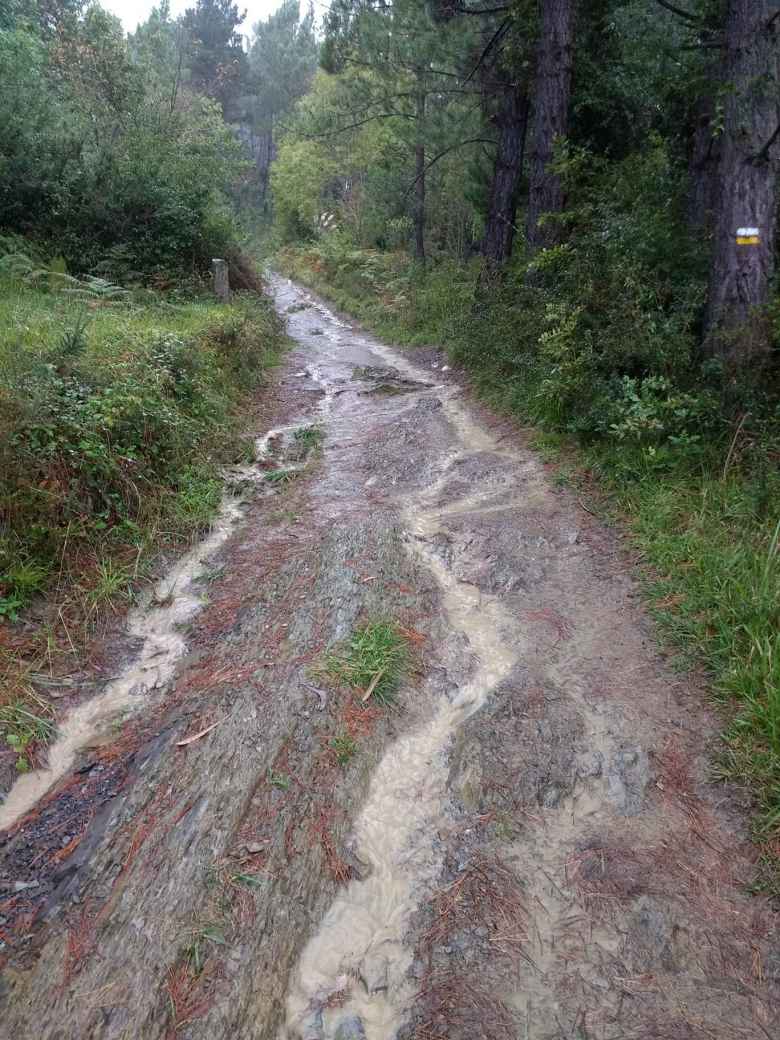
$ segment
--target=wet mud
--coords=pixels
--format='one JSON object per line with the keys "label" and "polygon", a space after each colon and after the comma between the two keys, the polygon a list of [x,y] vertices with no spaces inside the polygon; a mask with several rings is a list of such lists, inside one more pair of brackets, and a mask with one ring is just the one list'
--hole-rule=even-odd
{"label": "wet mud", "polygon": [[[3,804],[0,871],[0,1036],[58,1038],[261,1038],[269,1040],[462,1040],[474,1038],[768,1038],[780,1032],[780,950],[776,916],[764,898],[746,893],[754,871],[744,804],[706,779],[716,729],[694,682],[668,669],[637,599],[628,561],[615,537],[549,481],[545,468],[515,430],[479,409],[435,355],[397,355],[284,279],[274,278],[271,288],[295,343],[258,436],[258,464],[233,474],[222,523],[128,624],[141,649],[112,683],[66,718],[49,770],[24,779]],[[368,701],[322,676],[322,656],[363,621],[393,618],[409,643],[412,661],[394,708]],[[301,455],[298,431],[316,427],[322,446]],[[347,737],[355,753],[340,762],[333,745]]]}

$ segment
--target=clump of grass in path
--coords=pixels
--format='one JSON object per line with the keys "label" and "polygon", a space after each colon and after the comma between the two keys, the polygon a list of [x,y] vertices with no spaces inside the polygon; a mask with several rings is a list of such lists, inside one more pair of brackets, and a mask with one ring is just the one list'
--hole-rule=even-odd
{"label": "clump of grass in path", "polygon": [[294,469],[287,468],[270,471],[266,473],[265,478],[266,482],[278,486],[284,486],[293,482],[301,476],[301,472]]}
{"label": "clump of grass in path", "polygon": [[321,445],[324,435],[322,428],[314,425],[297,428],[293,434],[296,449],[299,454],[304,455],[313,450],[318,449]]}
{"label": "clump of grass in path", "polygon": [[359,627],[345,643],[331,651],[325,659],[324,671],[333,680],[361,692],[365,698],[372,697],[386,706],[394,703],[397,690],[408,666],[409,656],[408,645],[397,625],[391,621],[374,621]]}
{"label": "clump of grass in path", "polygon": [[330,741],[329,746],[338,764],[343,767],[347,765],[354,756],[357,750],[357,744],[354,738],[347,733],[340,733]]}

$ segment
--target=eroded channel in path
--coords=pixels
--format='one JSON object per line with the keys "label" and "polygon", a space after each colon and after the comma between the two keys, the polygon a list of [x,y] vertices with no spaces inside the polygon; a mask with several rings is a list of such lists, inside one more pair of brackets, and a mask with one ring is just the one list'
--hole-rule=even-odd
{"label": "eroded channel in path", "polygon": [[[158,581],[140,597],[140,602],[130,613],[127,624],[127,642],[141,646],[117,676],[107,683],[98,696],[92,697],[68,712],[58,725],[55,739],[47,750],[46,766],[19,777],[0,806],[0,831],[11,827],[37,804],[71,769],[79,753],[122,716],[140,710],[148,693],[162,689],[170,682],[178,662],[187,649],[186,626],[204,607],[203,588],[197,583],[203,578],[209,560],[228,540],[242,516],[242,498],[228,490],[208,534],[172,565]],[[257,439],[255,446],[255,464],[237,466],[226,473],[228,487],[243,484],[260,486],[272,470],[260,469],[257,464],[268,462],[273,442],[288,437],[304,424],[299,423],[271,429]],[[302,464],[285,465],[292,472]]]}
{"label": "eroded channel in path", "polygon": [[[475,430],[454,402],[451,388],[435,388],[434,399],[441,402],[455,435],[440,476],[432,485],[403,496],[402,516],[408,531],[410,549],[433,574],[440,588],[449,626],[456,638],[465,642],[474,661],[470,673],[434,710],[432,717],[390,746],[372,775],[368,798],[355,826],[356,853],[369,869],[368,879],[353,881],[340,893],[302,955],[289,996],[286,1037],[310,1039],[365,1033],[368,1040],[395,1037],[412,1002],[416,985],[408,976],[414,953],[405,941],[412,913],[431,890],[442,868],[442,851],[436,835],[445,821],[448,771],[447,752],[460,724],[483,705],[497,685],[509,675],[523,653],[522,638],[497,597],[482,593],[474,584],[456,579],[444,558],[434,548],[443,509],[435,504],[462,461],[486,450],[487,435],[469,437]],[[385,350],[376,353],[412,378],[421,374]],[[482,491],[485,506],[491,502],[490,492]]]}

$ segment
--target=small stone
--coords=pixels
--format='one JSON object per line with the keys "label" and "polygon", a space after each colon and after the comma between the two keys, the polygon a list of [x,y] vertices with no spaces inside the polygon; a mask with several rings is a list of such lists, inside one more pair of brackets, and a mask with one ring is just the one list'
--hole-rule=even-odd
{"label": "small stone", "polygon": [[362,1020],[357,1016],[351,1015],[341,1020],[334,1035],[334,1040],[366,1040],[366,1035]]}
{"label": "small stone", "polygon": [[36,879],[30,882],[26,882],[18,881],[14,883],[14,891],[18,893],[31,889],[39,888],[39,883]]}
{"label": "small stone", "polygon": [[264,846],[259,843],[251,843],[246,845],[246,850],[248,854],[253,855],[261,853],[264,851]]}

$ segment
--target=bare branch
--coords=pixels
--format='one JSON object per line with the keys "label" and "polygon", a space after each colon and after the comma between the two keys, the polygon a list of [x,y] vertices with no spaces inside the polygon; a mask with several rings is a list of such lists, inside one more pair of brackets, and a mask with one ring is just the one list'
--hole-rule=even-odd
{"label": "bare branch", "polygon": [[656,0],[657,3],[664,8],[674,14],[686,20],[692,24],[698,25],[701,24],[699,19],[693,14],[685,10],[666,0]]}
{"label": "bare branch", "polygon": [[375,120],[387,118],[401,118],[414,119],[416,118],[413,114],[394,111],[389,112],[377,113],[360,120],[337,128],[333,130],[312,134],[285,126],[281,124],[279,129],[296,134],[306,140],[314,140],[332,137],[367,124]]}
{"label": "bare branch", "polygon": [[759,152],[751,158],[753,162],[764,162],[769,160],[769,153],[771,149],[780,136],[780,125],[779,123],[771,137]]}
{"label": "bare branch", "polygon": [[722,50],[726,49],[726,43],[721,41],[701,41],[695,44],[682,45],[679,49],[682,51],[694,51],[706,49],[715,49]]}
{"label": "bare branch", "polygon": [[475,143],[488,144],[496,144],[493,140],[486,138],[476,137],[464,140],[457,143],[444,149],[426,163],[423,169],[408,186],[406,190],[406,195],[414,188],[417,183],[433,165],[446,155],[455,150],[466,145]]}
{"label": "bare branch", "polygon": [[505,13],[510,9],[510,4],[489,8],[482,8],[458,6],[453,9],[454,13],[466,15],[477,16]]}
{"label": "bare branch", "polygon": [[464,85],[468,83],[478,70],[490,52],[501,40],[508,30],[511,23],[509,19],[505,19],[493,35],[483,50],[476,64],[467,77],[463,81]]}

